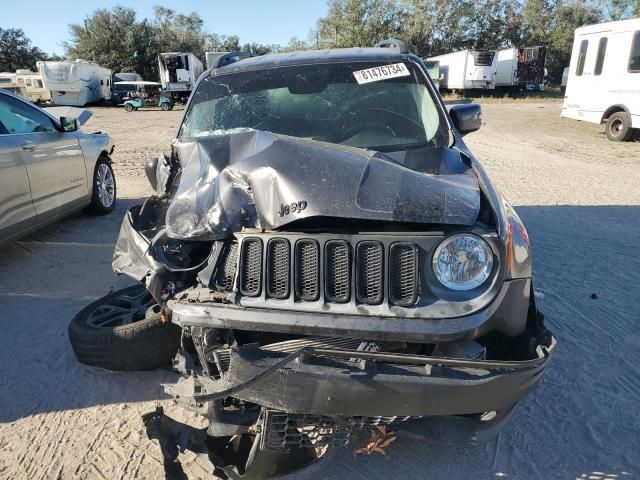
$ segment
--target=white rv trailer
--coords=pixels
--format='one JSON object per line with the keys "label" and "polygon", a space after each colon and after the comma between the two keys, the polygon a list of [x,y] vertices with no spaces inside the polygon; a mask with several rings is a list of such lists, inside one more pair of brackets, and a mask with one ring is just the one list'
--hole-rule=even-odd
{"label": "white rv trailer", "polygon": [[38,72],[33,72],[27,69],[20,69],[16,71],[16,78],[18,83],[25,86],[28,100],[34,103],[48,102],[51,98],[50,92],[43,84],[41,74]]}
{"label": "white rv trailer", "polygon": [[7,90],[26,99],[27,99],[27,93],[26,88],[23,84],[19,84],[15,73],[6,72],[2,72],[0,75],[0,89]]}
{"label": "white rv trailer", "polygon": [[158,57],[158,61],[160,80],[163,90],[170,93],[189,93],[193,88],[196,81],[203,71],[203,63],[192,53],[168,52],[170,53],[161,53]]}
{"label": "white rv trailer", "polygon": [[546,46],[534,46],[532,47],[515,47],[499,50],[497,53],[496,80],[495,85],[497,89],[520,90],[518,89],[535,90],[540,91],[544,90],[545,74]]}
{"label": "white rv trailer", "polygon": [[53,62],[49,61],[36,62],[45,88],[51,91],[51,99],[56,105],[77,106],[83,106],[89,103],[98,103],[111,98],[111,70],[104,68],[97,64],[82,60]]}
{"label": "white rv trailer", "polygon": [[622,141],[631,139],[640,127],[640,18],[587,26],[576,29],[562,113],[563,117],[605,125],[605,133],[610,140]]}
{"label": "white rv trailer", "polygon": [[492,90],[495,88],[496,65],[496,52],[493,50],[465,50],[457,52],[427,58],[427,61],[433,62],[435,61],[439,62],[440,77],[440,88],[448,90],[471,90],[475,89]]}

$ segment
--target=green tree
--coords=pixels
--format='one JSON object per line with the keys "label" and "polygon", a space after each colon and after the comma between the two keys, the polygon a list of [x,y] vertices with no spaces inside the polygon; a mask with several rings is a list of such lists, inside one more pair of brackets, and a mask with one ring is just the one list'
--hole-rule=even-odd
{"label": "green tree", "polygon": [[155,71],[155,57],[157,53],[157,45],[154,28],[145,20],[139,22],[133,9],[116,6],[111,10],[103,9],[97,10],[81,24],[73,24],[69,25],[71,40],[64,44],[67,56],[71,59],[82,59],[95,62],[116,72],[130,72],[135,71],[147,78],[153,78]]}
{"label": "green tree", "polygon": [[331,46],[336,48],[347,47],[369,47],[381,40],[396,36],[399,32],[399,25],[398,20],[400,11],[398,4],[395,0],[329,0],[329,9],[327,16],[318,20],[317,27],[317,39],[315,43],[323,47]]}
{"label": "green tree", "polygon": [[548,44],[549,48],[546,62],[550,77],[554,82],[559,82],[564,68],[569,65],[574,37],[575,29],[585,25],[595,24],[604,21],[602,10],[595,5],[587,4],[579,0],[565,4],[559,4],[553,12],[553,21],[552,28],[547,37],[541,40]]}
{"label": "green tree", "polygon": [[204,25],[203,19],[195,12],[185,15],[164,7],[159,6],[155,6],[154,11],[155,17],[153,23],[156,33],[156,42],[160,52],[169,52],[173,51],[194,53],[198,58],[204,58],[205,48],[207,36],[203,29]]}
{"label": "green tree", "polygon": [[0,28],[0,72],[14,72],[19,69],[25,69],[36,70],[36,61],[48,59],[48,55],[39,48],[32,45],[30,40],[24,33],[22,29],[4,29]]}

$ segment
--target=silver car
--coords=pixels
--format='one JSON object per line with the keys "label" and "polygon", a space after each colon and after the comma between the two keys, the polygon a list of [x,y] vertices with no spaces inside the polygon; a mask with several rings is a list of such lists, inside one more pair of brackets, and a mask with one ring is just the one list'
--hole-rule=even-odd
{"label": "silver car", "polygon": [[90,213],[101,215],[112,211],[116,202],[116,184],[110,157],[114,147],[111,139],[107,134],[99,133],[89,134],[78,131],[78,119],[71,117],[58,117],[5,90],[0,90],[0,243],[28,233],[80,209],[86,208]]}

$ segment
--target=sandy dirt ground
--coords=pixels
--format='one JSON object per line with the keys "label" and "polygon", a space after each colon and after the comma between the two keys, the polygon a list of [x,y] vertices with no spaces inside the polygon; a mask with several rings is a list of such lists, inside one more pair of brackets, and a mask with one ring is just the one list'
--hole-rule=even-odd
{"label": "sandy dirt ground", "polygon": [[[600,127],[559,118],[560,103],[484,103],[484,128],[468,136],[468,142],[497,185],[515,205],[527,225],[534,248],[535,284],[541,307],[560,343],[554,363],[539,387],[522,402],[505,431],[495,441],[480,447],[456,447],[434,443],[423,436],[418,424],[402,430],[385,457],[355,458],[349,450],[333,450],[318,463],[288,478],[421,479],[464,479],[475,478],[621,480],[640,477],[640,216],[640,142],[621,144],[608,143]],[[120,201],[113,215],[95,218],[79,214],[0,249],[0,358],[3,364],[0,385],[0,479],[137,479],[165,478],[159,446],[147,439],[140,417],[161,401],[169,415],[201,426],[198,419],[171,405],[159,386],[174,377],[168,370],[124,374],[94,372],[77,364],[67,340],[67,325],[72,316],[88,302],[132,282],[111,272],[111,254],[125,209],[151,193],[142,170],[145,160],[167,149],[182,112],[141,111],[129,114],[119,109],[97,108],[86,129],[111,132],[116,144],[114,158]],[[210,478],[192,454],[181,458],[188,479]]]}

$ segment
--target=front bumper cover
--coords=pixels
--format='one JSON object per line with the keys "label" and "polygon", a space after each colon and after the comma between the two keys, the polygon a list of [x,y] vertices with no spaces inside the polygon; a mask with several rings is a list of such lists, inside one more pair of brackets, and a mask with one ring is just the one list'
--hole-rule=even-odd
{"label": "front bumper cover", "polygon": [[293,413],[335,416],[446,416],[509,410],[539,382],[555,346],[555,338],[546,330],[547,336],[537,349],[538,357],[530,360],[506,361],[454,359],[402,354],[304,348],[288,355],[263,350],[254,346],[237,347],[229,350],[230,360],[228,369],[220,380],[203,377],[186,379],[166,388],[169,394],[183,398],[191,398],[197,403],[231,396],[275,410]]}

